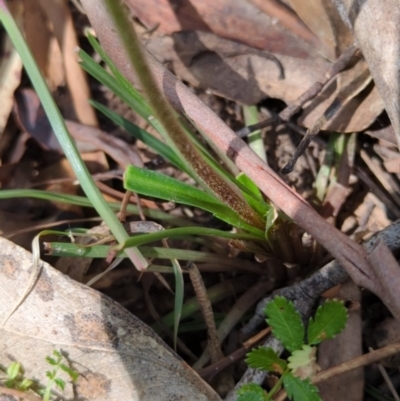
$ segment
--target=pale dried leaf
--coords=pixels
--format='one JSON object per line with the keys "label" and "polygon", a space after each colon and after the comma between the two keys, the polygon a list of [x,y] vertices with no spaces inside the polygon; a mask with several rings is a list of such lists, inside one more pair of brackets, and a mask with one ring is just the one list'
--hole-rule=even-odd
{"label": "pale dried leaf", "polygon": [[240,42],[256,49],[260,49],[280,55],[298,58],[308,58],[312,56],[318,57],[317,51],[303,40],[287,31],[277,20],[261,12],[259,8],[247,1],[239,0],[192,0],[188,2],[172,2],[168,0],[124,0],[127,5],[138,18],[150,29],[156,27],[158,33],[170,34],[181,31],[199,31],[213,33],[223,38]]}
{"label": "pale dried leaf", "polygon": [[342,17],[352,27],[359,46],[366,60],[375,83],[382,98],[387,112],[393,125],[399,147],[400,147],[400,82],[399,78],[400,50],[398,39],[400,36],[400,9],[398,0],[387,0],[383,2],[379,0],[331,0],[336,6]]}
{"label": "pale dried leaf", "polygon": [[98,125],[95,113],[88,101],[91,97],[86,74],[79,65],[76,60],[75,50],[78,46],[77,36],[75,30],[71,14],[68,6],[66,0],[39,0],[39,2],[52,25],[54,33],[61,49],[66,77],[66,80],[73,104],[74,111],[79,122],[87,125],[96,126]]}
{"label": "pale dried leaf", "polygon": [[285,75],[285,79],[280,79],[279,69],[276,62],[269,53],[260,51],[245,45],[221,38],[211,33],[189,31],[175,33],[172,37],[155,35],[146,43],[147,49],[162,62],[172,62],[174,70],[180,79],[187,81],[194,85],[209,89],[218,94],[245,104],[254,104],[267,97],[278,98],[288,102],[294,101],[315,82],[316,77],[323,75],[330,65],[326,61],[319,59],[303,59],[280,55],[276,57],[282,65]]}
{"label": "pale dried leaf", "polygon": [[20,81],[22,69],[22,62],[18,53],[14,48],[9,38],[5,37],[4,54],[1,60],[0,69],[0,133],[3,133],[7,123],[14,104],[14,99],[13,95],[16,88],[20,85]]}
{"label": "pale dried leaf", "polygon": [[[67,356],[72,368],[80,373],[76,388],[77,394],[73,394],[72,386],[68,384],[64,396],[68,398],[102,401],[116,400],[139,401],[163,401],[179,399],[185,400],[220,401],[219,396],[204,382],[174,353],[161,341],[153,331],[111,299],[91,289],[72,280],[58,272],[46,263],[42,263],[41,270],[34,287],[23,302],[12,315],[2,328],[0,356],[3,365],[8,365],[13,361],[19,361],[24,367],[26,377],[37,379],[41,383],[47,383],[46,372],[50,367],[45,360],[46,356],[51,355],[54,349],[60,350]],[[32,255],[28,252],[8,241],[0,238],[0,273],[1,277],[0,308],[3,317],[7,316],[26,289],[26,283],[30,282],[32,271]]]}
{"label": "pale dried leaf", "polygon": [[330,16],[325,6],[323,0],[290,0],[291,5],[296,12],[303,21],[310,29],[325,45],[327,55],[330,60],[334,60],[337,56],[337,40]]}
{"label": "pale dried leaf", "polygon": [[32,0],[30,1],[24,1],[24,30],[28,44],[42,73],[46,79],[47,83],[53,92],[57,87],[65,84],[65,74],[63,64],[61,51],[51,31],[47,18],[40,5],[38,0]]}
{"label": "pale dried leaf", "polygon": [[383,110],[383,103],[376,88],[370,83],[371,79],[369,71],[364,60],[360,59],[351,69],[341,72],[336,80],[327,85],[319,95],[305,106],[304,111],[298,122],[307,127],[313,126],[318,119],[337,98],[340,101],[342,106],[332,119],[327,122],[323,129],[341,132],[354,132],[361,131],[369,127],[375,120]]}
{"label": "pale dried leaf", "polygon": [[[22,68],[22,62],[11,41],[8,36],[3,36],[4,40],[2,44],[2,55],[0,65],[0,134],[2,134],[7,123],[13,106],[13,94],[15,90],[20,84]],[[15,1],[10,9],[15,20],[19,23],[21,22],[23,9],[21,1]]]}
{"label": "pale dried leaf", "polygon": [[[350,311],[348,321],[343,332],[331,340],[322,342],[319,348],[319,352],[318,363],[322,369],[327,369],[362,355],[362,334],[361,309],[355,309]],[[325,401],[333,401],[346,399],[354,401],[363,400],[364,377],[363,368],[358,368],[323,382],[318,385],[320,390],[321,398]],[[345,284],[343,284],[338,295],[340,299],[349,300],[357,304],[361,301],[361,293],[358,287],[352,281],[348,280]]]}

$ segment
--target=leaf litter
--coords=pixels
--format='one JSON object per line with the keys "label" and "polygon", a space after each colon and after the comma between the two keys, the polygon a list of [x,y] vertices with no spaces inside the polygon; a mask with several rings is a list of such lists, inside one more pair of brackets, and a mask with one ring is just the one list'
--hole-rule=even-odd
{"label": "leaf litter", "polygon": [[[236,131],[242,126],[241,105],[263,103],[268,110],[279,114],[284,110],[281,101],[290,106],[316,83],[353,42],[352,25],[367,63],[360,56],[343,71],[336,74],[305,103],[298,120],[278,119],[264,131],[268,160],[281,177],[318,208],[314,197],[312,165],[318,170],[328,149],[330,132],[365,132],[378,140],[363,134],[358,135],[356,150],[346,149],[347,154],[330,167],[331,180],[340,164],[351,171],[341,186],[332,185],[322,214],[350,237],[357,239],[386,228],[398,215],[399,158],[396,137],[398,130],[394,116],[396,95],[382,87],[382,77],[390,76],[389,62],[380,54],[375,58],[368,53],[365,32],[374,13],[368,8],[357,26],[352,18],[344,24],[338,15],[346,10],[347,2],[343,1],[344,8],[327,7],[327,1],[315,2],[315,8],[309,8],[308,2],[294,1],[289,4],[268,0],[276,6],[271,14],[257,1],[231,2],[228,16],[225,2],[195,1],[172,7],[170,1],[152,0],[151,2],[125,1],[136,17],[135,23],[148,49],[162,62],[166,64],[198,94],[222,114]],[[31,362],[38,380],[46,368],[39,372],[36,365],[52,352],[63,327],[74,327],[76,338],[83,338],[83,346],[75,344],[67,350],[84,369],[86,383],[77,385],[82,396],[106,399],[116,387],[133,391],[132,382],[118,383],[114,372],[96,370],[97,355],[92,349],[86,330],[97,333],[93,341],[108,345],[109,361],[118,354],[113,348],[119,340],[107,318],[103,311],[83,313],[77,306],[73,309],[74,298],[52,305],[50,312],[55,318],[63,311],[65,319],[38,322],[25,308],[41,313],[40,302],[64,290],[78,298],[81,291],[94,301],[103,303],[102,296],[66,280],[44,265],[42,273],[53,279],[38,282],[32,293],[11,318],[21,323],[21,333],[42,332],[43,327],[50,340],[36,342],[27,334],[20,340],[21,350],[15,349],[11,336],[3,363],[11,355],[28,370]],[[36,7],[25,23],[42,27],[34,34],[50,37],[47,41],[31,40],[38,61],[48,73],[47,78],[73,128],[79,123],[97,126],[97,119],[92,112],[77,113],[89,96],[88,87],[68,77],[74,74],[74,57],[70,51],[58,48],[59,37],[41,23],[44,1],[21,2],[24,7]],[[37,179],[26,174],[26,163],[33,165],[33,172],[43,177],[43,171],[54,168],[62,156],[46,143],[41,149],[30,140],[14,142],[11,136],[34,132],[21,124],[23,113],[32,111],[35,102],[23,105],[17,101],[13,116],[2,130],[2,169],[12,168],[13,175],[3,174],[2,188],[29,188]],[[125,167],[127,162],[139,165],[145,160],[148,166],[160,171],[167,167],[158,167],[155,155],[145,147],[120,143],[118,138],[97,136],[97,142],[90,140],[90,130],[80,126],[82,136],[91,146],[81,152],[100,150],[108,154],[106,165]],[[122,273],[104,287],[105,291],[146,323],[152,323],[141,285],[134,281],[140,277],[123,264],[118,270]],[[338,98],[342,103],[334,118],[323,121],[321,141],[314,143],[288,177],[279,174],[284,154],[292,156],[302,137],[298,133],[313,128],[324,113]],[[20,215],[27,226],[48,220],[55,222],[60,219],[59,205],[45,206],[37,201],[3,201],[1,211],[5,216]],[[319,248],[320,259],[312,264],[287,267],[277,261],[261,264],[278,288],[327,270],[316,270],[326,254]],[[183,382],[193,382],[196,393],[198,386],[213,399],[220,399],[162,343],[150,331],[135,320],[132,324],[167,358],[164,367],[172,361]],[[172,310],[173,299],[157,281],[145,287],[161,317]],[[390,282],[396,273],[388,274],[374,273],[377,287],[365,285],[379,295],[394,313]],[[221,280],[229,280],[236,271],[215,274],[209,262],[199,265],[206,285],[210,288]],[[206,339],[203,328],[195,336],[180,334],[181,339],[199,356],[203,348],[200,343]],[[379,300],[366,297],[364,309],[381,307],[384,313],[364,318],[364,323],[382,321],[389,313]],[[72,16],[75,24],[66,34],[82,40],[83,19],[72,6],[65,18]],[[230,252],[227,241],[212,243],[205,241],[196,248],[226,255]],[[198,222],[209,221],[205,214],[179,207],[173,213]],[[388,4],[377,17],[380,25],[398,15],[398,6]],[[384,34],[374,36],[374,40],[381,40],[382,55],[393,55],[387,47],[394,32],[385,29]],[[222,349],[226,356],[239,346],[233,339],[241,327],[235,326]],[[363,335],[359,318],[348,341],[354,340],[359,353]],[[228,313],[233,301],[228,297],[213,309],[215,316]],[[318,289],[312,301],[294,297],[293,301],[304,305],[308,314],[323,290]],[[89,270],[91,277],[104,270],[104,262],[94,260]],[[18,282],[17,268],[5,261],[1,267]],[[237,256],[257,270],[261,265],[243,254]],[[14,227],[4,219],[2,235],[12,234]],[[123,373],[128,356],[112,362]],[[74,209],[68,217],[88,216],[87,211]],[[186,241],[173,241],[178,246],[190,249],[195,245]],[[363,386],[360,374],[354,392],[360,396]],[[311,279],[301,282],[307,291],[317,283]],[[237,365],[233,378],[238,382],[244,369]],[[379,245],[373,260],[378,261],[385,258]],[[105,185],[121,192],[118,183],[106,181]],[[16,236],[14,240],[29,246],[27,238]],[[110,128],[118,137],[127,137],[114,126]],[[103,91],[89,79],[94,94]],[[384,104],[392,121],[393,127],[382,112]],[[60,96],[60,88],[65,82],[67,95]],[[19,89],[15,100],[21,99],[26,89]],[[8,166],[12,154],[17,155],[14,166]],[[292,34],[296,26],[300,26],[301,36]],[[335,206],[335,196],[347,200]],[[169,169],[171,176],[183,176],[179,172]],[[40,114],[33,118],[34,125],[40,121]],[[349,276],[342,272],[340,283]],[[147,383],[145,377],[140,377],[139,384]],[[62,289],[51,289],[58,282]],[[398,249],[388,240],[390,249]],[[335,399],[332,388],[326,390]],[[127,311],[125,319],[133,322]],[[44,43],[47,47],[42,49],[37,43]],[[92,362],[84,358],[89,352]],[[28,260],[28,256],[22,253],[21,259]],[[147,127],[143,121],[138,121],[142,127]],[[349,295],[352,302],[358,297]],[[186,296],[193,295],[187,288]],[[295,131],[289,126],[295,122]],[[375,83],[371,83],[370,70]],[[160,208],[155,202],[151,207]]]}

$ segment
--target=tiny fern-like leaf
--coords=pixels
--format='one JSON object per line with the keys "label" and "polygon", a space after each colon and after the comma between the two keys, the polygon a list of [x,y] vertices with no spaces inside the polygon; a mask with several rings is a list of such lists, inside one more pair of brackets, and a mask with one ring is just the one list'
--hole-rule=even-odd
{"label": "tiny fern-like leaf", "polygon": [[284,376],[283,381],[284,386],[289,398],[294,401],[320,401],[321,398],[318,392],[318,388],[314,385],[308,379],[304,380],[294,376],[290,372]]}
{"label": "tiny fern-like leaf", "polygon": [[242,386],[237,392],[238,398],[237,396],[237,401],[266,401],[267,397],[266,393],[262,388],[262,387],[257,384],[253,383],[249,383]]}
{"label": "tiny fern-like leaf", "polygon": [[274,336],[280,341],[281,341],[285,348],[291,352],[300,349],[304,343],[304,338],[305,330],[300,315],[294,306],[294,304],[283,297],[277,297],[268,303],[265,309],[265,312],[267,316],[267,323],[271,326]]}
{"label": "tiny fern-like leaf", "polygon": [[272,348],[260,347],[254,350],[247,354],[246,362],[251,368],[264,370],[278,373],[282,374],[284,371],[287,365],[286,361],[280,359],[275,351]]}
{"label": "tiny fern-like leaf", "polygon": [[311,346],[317,344],[324,340],[333,338],[344,329],[348,317],[347,310],[341,301],[335,300],[326,301],[326,302],[318,308],[314,318],[310,318],[308,329],[308,342]]}

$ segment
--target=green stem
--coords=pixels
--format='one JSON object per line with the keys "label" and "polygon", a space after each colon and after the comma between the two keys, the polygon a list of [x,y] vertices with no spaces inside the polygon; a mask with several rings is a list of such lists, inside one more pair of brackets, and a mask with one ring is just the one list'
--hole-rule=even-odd
{"label": "green stem", "polygon": [[279,379],[275,384],[271,390],[270,390],[265,398],[265,401],[270,400],[271,400],[274,395],[278,392],[281,387],[285,376],[289,371],[289,369],[286,369]]}
{"label": "green stem", "polygon": [[[129,238],[129,236],[116,216],[113,212],[96,186],[86,166],[82,160],[74,142],[69,134],[62,116],[31,53],[20,31],[10,13],[4,0],[0,0],[0,20],[10,37],[22,60],[33,86],[37,92],[54,132],[80,183],[82,188],[98,213],[107,224],[114,235],[118,242],[123,243]],[[145,270],[149,264],[137,249],[132,248],[125,251],[127,255],[138,270]]]}

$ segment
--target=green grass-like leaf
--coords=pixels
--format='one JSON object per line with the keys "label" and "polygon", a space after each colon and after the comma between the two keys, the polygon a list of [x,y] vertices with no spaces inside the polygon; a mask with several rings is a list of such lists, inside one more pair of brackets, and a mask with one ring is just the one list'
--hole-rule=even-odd
{"label": "green grass-like leaf", "polygon": [[284,360],[280,359],[276,352],[272,348],[260,347],[254,350],[247,354],[246,362],[251,368],[264,370],[277,373],[282,374],[286,368],[287,364]]}
{"label": "green grass-like leaf", "polygon": [[186,166],[170,147],[149,133],[103,105],[95,101],[89,101],[93,106],[116,124],[123,128],[135,138],[140,140],[147,145],[163,158],[167,160],[180,170],[189,174],[190,173]]}
{"label": "green grass-like leaf", "polygon": [[314,345],[319,343],[324,340],[333,338],[344,329],[348,318],[347,309],[344,307],[343,302],[336,300],[328,300],[318,308],[314,318],[310,318],[307,335],[308,337],[308,343]]}
{"label": "green grass-like leaf", "polygon": [[281,341],[285,348],[292,352],[301,348],[304,343],[304,339],[305,329],[300,315],[294,306],[294,304],[283,297],[275,297],[272,301],[267,304],[265,311],[267,317],[267,322],[271,327],[273,333],[277,339]]}
{"label": "green grass-like leaf", "polygon": [[318,392],[318,388],[314,385],[308,379],[304,380],[294,376],[291,373],[287,373],[283,379],[283,383],[286,390],[289,398],[294,401],[320,401],[321,398]]}
{"label": "green grass-like leaf", "polygon": [[[71,137],[66,127],[60,111],[57,106],[28,46],[23,36],[9,11],[5,2],[0,0],[0,20],[11,39],[22,60],[27,73],[39,97],[48,118],[51,126],[85,193],[93,204],[99,214],[110,228],[118,242],[123,241],[129,237],[122,225],[101,194],[94,182],[76,147],[75,143]],[[140,270],[144,270],[149,264],[143,257],[137,249],[129,249],[127,253],[135,266]]]}
{"label": "green grass-like leaf", "polygon": [[265,391],[262,387],[257,384],[253,383],[243,385],[238,391],[237,389],[237,394],[238,396],[237,401],[266,401],[267,399],[267,395]]}
{"label": "green grass-like leaf", "polygon": [[242,228],[262,238],[264,234],[262,231],[245,222],[231,209],[214,196],[206,192],[167,176],[153,171],[133,166],[128,166],[124,175],[124,185],[125,189],[144,195],[197,207],[212,213],[218,218],[236,227]]}
{"label": "green grass-like leaf", "polygon": [[133,246],[139,246],[151,242],[160,240],[166,238],[180,237],[183,235],[200,235],[221,237],[228,238],[245,239],[255,241],[260,239],[251,234],[241,233],[231,233],[215,229],[206,228],[200,227],[186,227],[184,228],[175,228],[153,233],[147,234],[143,234],[132,237],[128,240],[122,245],[115,247],[115,249],[120,250]]}

